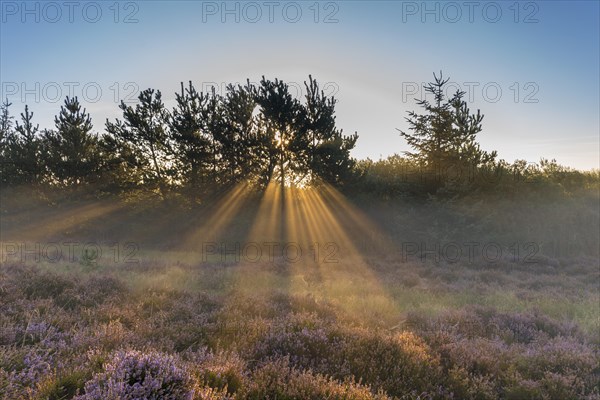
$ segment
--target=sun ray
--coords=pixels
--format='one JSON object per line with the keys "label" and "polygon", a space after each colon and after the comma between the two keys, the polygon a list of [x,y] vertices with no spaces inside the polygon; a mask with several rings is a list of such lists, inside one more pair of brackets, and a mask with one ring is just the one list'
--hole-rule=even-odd
{"label": "sun ray", "polygon": [[10,227],[3,226],[2,231],[2,240],[46,241],[58,239],[69,238],[78,230],[84,229],[85,226],[92,224],[97,220],[101,218],[107,218],[110,214],[115,212],[124,206],[116,202],[102,202],[96,201],[91,203],[60,209],[59,211],[48,214],[38,216],[32,213],[24,212],[22,217],[33,221],[23,224],[18,224],[14,221]]}
{"label": "sun ray", "polygon": [[[354,315],[359,312],[362,317],[378,318],[385,319],[384,314],[398,314],[401,308],[389,295],[364,257],[355,245],[355,237],[359,237],[375,227],[366,217],[357,213],[353,215],[347,215],[355,211],[347,204],[341,204],[345,201],[341,195],[335,197],[336,203],[343,209],[342,213],[336,213],[331,203],[318,189],[306,189],[306,202],[304,220],[311,236],[321,244],[334,243],[338,250],[334,262],[317,262],[320,279],[324,282],[328,282],[326,287],[322,288],[321,295],[337,304],[349,314]],[[344,226],[343,217],[355,223],[350,223],[351,230]],[[363,221],[367,229],[355,221]],[[352,295],[349,291],[354,289],[357,295]],[[351,298],[351,302],[341,300]]]}
{"label": "sun ray", "polygon": [[271,181],[267,186],[264,192],[255,217],[254,223],[249,231],[248,240],[259,243],[266,242],[275,242],[280,240],[281,232],[280,226],[281,218],[281,204],[282,194],[278,183]]}
{"label": "sun ray", "polygon": [[214,206],[209,208],[205,213],[201,213],[197,221],[198,227],[184,237],[176,248],[176,250],[188,250],[192,249],[197,251],[202,249],[203,243],[212,242],[216,242],[220,240],[228,225],[235,217],[247,201],[249,193],[248,186],[245,182],[237,185],[224,195],[222,196],[223,202]]}
{"label": "sun ray", "polygon": [[[232,267],[231,285],[233,292],[245,296],[269,296],[278,293],[285,293],[292,296],[309,296],[329,302],[360,323],[378,323],[382,326],[388,326],[391,321],[396,321],[403,308],[389,294],[384,284],[380,280],[366,256],[355,244],[363,237],[376,232],[378,237],[384,237],[375,224],[345,199],[341,193],[331,187],[303,188],[290,187],[282,189],[278,182],[270,182],[263,193],[245,240],[262,248],[263,256],[258,263],[242,258]],[[281,250],[291,243],[302,249],[302,256],[292,259],[283,256]],[[279,251],[267,256],[264,245],[277,243]],[[238,301],[238,297],[231,299],[231,307]],[[225,322],[229,316],[223,315]]]}

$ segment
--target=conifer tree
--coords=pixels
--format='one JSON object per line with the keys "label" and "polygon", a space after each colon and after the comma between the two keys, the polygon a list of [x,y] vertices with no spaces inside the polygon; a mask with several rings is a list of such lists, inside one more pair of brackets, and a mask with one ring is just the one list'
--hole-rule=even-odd
{"label": "conifer tree", "polygon": [[286,83],[277,79],[273,81],[268,80],[263,77],[258,90],[257,101],[261,108],[262,125],[264,130],[266,149],[268,156],[268,165],[266,172],[271,174],[270,179],[279,181],[282,187],[289,183],[293,183],[294,177],[302,177],[306,175],[308,166],[308,138],[306,134],[306,126],[302,107],[298,100],[293,98]]}
{"label": "conifer tree", "polygon": [[214,184],[217,168],[215,156],[217,149],[212,129],[215,120],[218,116],[218,99],[214,90],[209,94],[197,92],[191,81],[186,89],[181,82],[181,93],[176,93],[176,105],[169,119],[169,130],[176,158],[177,176],[191,197],[192,201],[197,201],[197,194],[208,189],[203,184]]}
{"label": "conifer tree", "polygon": [[20,114],[22,122],[16,121],[14,134],[8,135],[5,162],[5,166],[2,178],[4,182],[17,185],[24,184],[36,184],[41,183],[44,178],[45,169],[42,160],[42,155],[43,143],[39,136],[39,124],[33,125],[33,114],[26,104],[24,113]]}
{"label": "conifer tree", "polygon": [[309,74],[309,83],[305,82],[306,94],[304,107],[306,128],[308,139],[310,166],[311,171],[314,177],[318,177],[329,183],[340,184],[347,177],[354,166],[354,162],[349,153],[355,147],[358,135],[345,136],[342,131],[336,127],[335,115],[335,106],[337,102],[335,98],[326,96],[314,79]]}
{"label": "conifer tree", "polygon": [[426,99],[420,100],[416,103],[424,109],[425,113],[421,114],[411,111],[406,119],[409,125],[410,133],[400,130],[400,134],[415,151],[404,153],[436,175],[438,182],[448,168],[459,168],[466,178],[468,170],[493,161],[496,156],[496,152],[488,153],[482,150],[476,140],[477,134],[481,132],[483,116],[478,109],[476,114],[471,114],[467,104],[463,99],[465,92],[457,91],[451,98],[447,98],[445,92],[449,79],[443,79],[441,71],[439,77],[434,74],[434,81],[425,86],[425,91],[433,95],[433,103]]}
{"label": "conifer tree", "polygon": [[92,182],[98,179],[96,175],[100,165],[98,143],[98,137],[91,132],[93,127],[90,115],[81,106],[77,97],[71,98],[67,97],[60,111],[59,115],[55,117],[55,131],[45,131],[45,137],[47,141],[47,165],[52,176],[59,184],[69,186],[77,186],[85,182]]}
{"label": "conifer tree", "polygon": [[120,154],[127,157],[128,169],[142,180],[142,184],[157,189],[164,199],[167,195],[167,189],[170,184],[175,173],[172,148],[169,138],[167,125],[169,116],[162,101],[161,92],[153,89],[148,89],[141,92],[138,98],[139,102],[134,108],[126,105],[122,100],[120,107],[123,113],[123,121],[118,119],[113,123],[106,121],[106,129],[108,134],[103,138],[107,148],[115,150]]}
{"label": "conifer tree", "polygon": [[10,134],[12,130],[13,117],[10,115],[9,108],[12,104],[6,99],[0,106],[0,147],[0,153]]}
{"label": "conifer tree", "polygon": [[9,112],[9,108],[12,104],[6,99],[0,106],[0,184],[4,185],[9,182],[9,174],[13,172],[13,170],[10,159],[9,145],[13,140],[12,122],[13,118]]}
{"label": "conifer tree", "polygon": [[259,182],[265,162],[268,162],[267,151],[269,145],[258,113],[257,90],[258,89],[249,82],[245,85],[228,85],[226,94],[222,100],[222,128],[216,131],[217,138],[221,144],[223,164],[224,169],[233,183],[242,180],[253,182]]}

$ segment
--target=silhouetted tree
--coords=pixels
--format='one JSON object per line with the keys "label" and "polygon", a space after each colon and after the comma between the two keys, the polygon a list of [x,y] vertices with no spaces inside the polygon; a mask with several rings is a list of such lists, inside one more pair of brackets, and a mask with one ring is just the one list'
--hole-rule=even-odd
{"label": "silhouetted tree", "polygon": [[175,95],[176,104],[171,113],[166,110],[160,92],[150,89],[140,92],[136,106],[119,105],[124,118],[106,122],[106,132],[99,137],[93,134],[91,118],[76,98],[67,97],[55,120],[55,128],[41,135],[31,121],[33,114],[27,109],[13,131],[6,101],[0,113],[0,155],[4,164],[2,183],[31,183],[44,181],[70,187],[94,181],[98,190],[114,192],[143,188],[156,189],[164,199],[171,189],[187,193],[194,203],[211,190],[223,190],[236,183],[245,182],[262,189],[270,182],[278,182],[281,186],[314,183],[320,180],[340,185],[353,168],[354,160],[349,156],[358,135],[346,136],[335,125],[335,98],[326,96],[310,75],[309,82],[305,82],[307,93],[303,102],[291,95],[288,84],[278,79],[272,81],[263,77],[259,84],[228,85],[225,95],[217,95],[214,89],[209,93],[198,92],[191,83]]}
{"label": "silhouetted tree", "polygon": [[[0,145],[3,146],[12,130],[13,117],[10,115],[9,108],[12,104],[6,99],[0,106]],[[2,147],[0,147],[1,152]]]}
{"label": "silhouetted tree", "polygon": [[41,183],[44,178],[45,169],[42,161],[43,143],[39,135],[39,125],[33,125],[33,112],[29,112],[28,106],[26,104],[24,113],[20,114],[22,122],[16,121],[14,133],[9,130],[4,138],[3,162],[2,180],[3,184],[19,185],[22,184],[36,184]]}
{"label": "silhouetted tree", "polygon": [[219,101],[214,89],[211,94],[199,93],[189,81],[189,85],[186,89],[181,83],[181,93],[176,93],[176,105],[170,117],[169,122],[170,133],[176,158],[176,168],[178,178],[191,197],[192,201],[196,201],[198,193],[206,190],[206,184],[212,185],[216,184],[217,164],[217,144],[213,134],[215,120],[219,118]]}
{"label": "silhouetted tree", "polygon": [[97,135],[92,134],[92,124],[90,115],[81,106],[77,98],[71,98],[67,97],[59,115],[55,117],[55,131],[45,131],[47,143],[47,166],[54,180],[62,185],[77,186],[85,182],[89,183],[97,181],[97,175],[100,165],[98,142]]}
{"label": "silhouetted tree", "polygon": [[111,193],[126,192],[131,192],[143,186],[144,178],[144,172],[142,168],[144,163],[140,161],[140,156],[133,144],[116,138],[109,134],[103,134],[99,139],[99,146],[101,163],[99,172],[100,186],[103,190]]}
{"label": "silhouetted tree", "polygon": [[273,140],[274,135],[262,113],[262,109],[259,105],[258,89],[248,81],[245,85],[228,85],[226,94],[223,99],[222,116],[222,129],[218,131],[217,136],[222,146],[222,153],[224,168],[232,182],[243,180],[253,183],[259,186],[264,186],[274,171],[274,164],[275,150]]}
{"label": "silhouetted tree", "polygon": [[344,136],[341,130],[335,127],[335,105],[337,101],[334,97],[327,97],[319,87],[317,82],[309,74],[309,82],[304,82],[307,93],[305,97],[306,103],[304,107],[305,115],[306,130],[308,139],[310,167],[312,175],[332,184],[341,184],[349,175],[354,167],[355,161],[351,158],[350,153],[357,141],[358,135]]}
{"label": "silhouetted tree", "polygon": [[476,136],[482,129],[481,124],[483,116],[478,109],[476,114],[471,114],[463,97],[465,93],[461,91],[457,91],[452,98],[445,98],[445,86],[450,79],[443,79],[441,71],[438,78],[434,73],[434,81],[425,86],[426,92],[434,96],[433,102],[424,99],[417,102],[425,111],[424,115],[411,111],[406,119],[412,134],[400,130],[401,135],[416,152],[405,152],[408,156],[440,178],[448,168],[458,168],[464,172],[470,168],[475,168],[484,163],[492,162],[496,156],[496,152],[488,153],[480,149],[476,141]]}
{"label": "silhouetted tree", "polygon": [[466,92],[458,91],[452,100],[454,120],[453,132],[454,142],[451,147],[451,155],[460,163],[468,164],[476,167],[493,162],[497,156],[497,151],[488,152],[481,150],[480,146],[476,141],[476,136],[482,129],[481,123],[483,119],[483,116],[478,109],[476,114],[471,114],[466,102],[462,98]]}
{"label": "silhouetted tree", "polygon": [[6,99],[0,106],[0,184],[5,185],[9,180],[8,173],[12,172],[12,167],[10,164],[9,144],[11,141],[13,134],[12,127],[13,117],[10,115],[9,108],[12,104]]}
{"label": "silhouetted tree", "polygon": [[113,123],[106,121],[107,135],[103,138],[107,148],[116,150],[127,162],[128,169],[135,175],[141,177],[143,184],[158,188],[161,195],[164,199],[167,194],[167,188],[175,174],[173,167],[172,147],[167,132],[168,113],[165,108],[162,99],[161,92],[150,89],[141,92],[138,98],[140,102],[133,108],[121,102],[120,107],[123,112],[123,121],[118,119]]}
{"label": "silhouetted tree", "polygon": [[262,126],[264,130],[264,143],[268,157],[268,163],[264,173],[270,174],[269,178],[278,180],[282,186],[295,183],[294,180],[301,179],[308,173],[309,163],[308,140],[305,121],[305,114],[299,101],[293,98],[289,91],[289,85],[277,79],[273,81],[268,80],[263,77],[260,83],[257,96],[257,101],[260,106],[260,111]]}

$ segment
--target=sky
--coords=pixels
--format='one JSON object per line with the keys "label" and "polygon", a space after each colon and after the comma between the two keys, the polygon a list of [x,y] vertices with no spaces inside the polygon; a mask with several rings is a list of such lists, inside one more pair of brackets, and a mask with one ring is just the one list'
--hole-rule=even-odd
{"label": "sky", "polygon": [[483,130],[477,138],[485,151],[497,150],[500,157],[510,162],[521,158],[533,163],[544,157],[578,169],[600,168],[600,2],[596,1],[273,1],[1,1],[0,6],[0,97],[12,101],[11,112],[16,116],[28,104],[41,128],[53,128],[53,120],[66,96],[77,96],[92,116],[95,132],[103,132],[105,121],[120,117],[119,101],[134,105],[139,91],[152,87],[161,91],[167,106],[172,107],[181,82],[192,81],[200,91],[214,86],[222,94],[227,83],[259,82],[262,76],[283,79],[300,98],[310,73],[327,93],[337,98],[337,125],[347,133],[360,134],[353,157],[377,159],[410,150],[397,130],[407,130],[407,112],[420,110],[415,101],[425,96],[422,85],[432,80],[434,71],[451,79],[450,96],[457,88],[465,91],[470,110],[484,113]]}

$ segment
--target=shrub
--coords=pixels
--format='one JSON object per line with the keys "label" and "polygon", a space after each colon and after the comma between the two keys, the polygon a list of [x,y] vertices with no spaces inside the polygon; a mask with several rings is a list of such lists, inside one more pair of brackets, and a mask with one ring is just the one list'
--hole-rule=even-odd
{"label": "shrub", "polygon": [[443,380],[440,362],[431,352],[428,345],[411,332],[393,334],[360,328],[352,328],[344,329],[325,324],[313,315],[307,314],[291,315],[283,322],[279,322],[255,347],[252,359],[259,360],[274,359],[286,357],[292,366],[304,370],[309,370],[338,379],[351,377],[377,390],[381,389],[394,396],[405,396],[414,392],[417,394],[442,392]]}
{"label": "shrub", "polygon": [[234,353],[219,352],[215,354],[205,347],[201,347],[196,351],[190,351],[183,353],[183,358],[192,366],[192,371],[201,385],[213,389],[219,393],[224,394],[232,395],[239,391],[246,385],[247,377],[246,364],[239,356]]}
{"label": "shrub", "polygon": [[55,400],[70,399],[83,389],[86,379],[90,379],[91,373],[84,369],[76,369],[76,370],[50,376],[50,377],[40,383],[37,394],[40,399]]}
{"label": "shrub", "polygon": [[189,373],[178,365],[174,357],[156,352],[144,353],[137,351],[119,351],[114,354],[112,358],[104,367],[104,372],[97,374],[85,384],[85,394],[77,397],[78,400],[97,400],[158,399],[171,400],[193,399],[193,382]]}
{"label": "shrub", "polygon": [[72,289],[75,285],[72,281],[60,275],[48,272],[42,272],[40,273],[36,273],[28,274],[23,284],[23,289],[24,293],[28,299],[52,298],[56,298],[68,289]]}
{"label": "shrub", "polygon": [[252,400],[266,399],[311,400],[329,399],[334,400],[367,400],[376,399],[380,400],[389,399],[383,394],[373,394],[369,388],[350,381],[340,382],[328,377],[307,371],[300,371],[290,366],[287,359],[279,359],[265,363],[254,373],[252,385],[245,394],[245,398]]}

